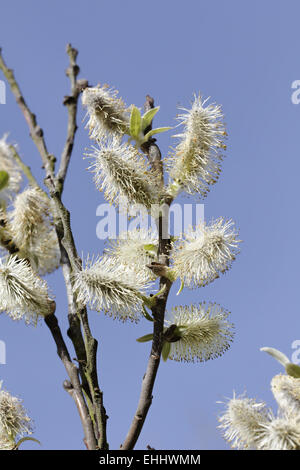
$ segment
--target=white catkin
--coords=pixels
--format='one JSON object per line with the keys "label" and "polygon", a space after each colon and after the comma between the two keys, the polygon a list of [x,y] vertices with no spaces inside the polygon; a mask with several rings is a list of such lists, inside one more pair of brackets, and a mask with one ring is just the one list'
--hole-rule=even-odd
{"label": "white catkin", "polygon": [[9,181],[7,186],[0,191],[0,203],[2,202],[7,203],[11,201],[15,195],[19,192],[22,182],[22,173],[20,168],[14,159],[12,151],[10,148],[10,145],[7,141],[7,135],[4,135],[0,141],[0,171],[6,171],[9,176]]}
{"label": "white catkin", "polygon": [[105,253],[114,258],[116,262],[123,264],[129,268],[138,271],[142,271],[149,279],[155,279],[156,277],[146,265],[151,263],[156,258],[158,247],[158,235],[149,230],[143,229],[133,230],[121,233],[119,237],[115,240],[110,240],[109,247],[105,249]]}
{"label": "white catkin", "polygon": [[17,255],[21,258],[28,259],[33,269],[42,275],[52,272],[59,267],[60,259],[60,251],[57,237],[53,222],[53,218],[50,200],[47,197],[39,188],[28,188],[15,198],[12,210],[8,214],[9,221],[7,228],[11,231],[12,239],[19,250]]}
{"label": "white catkin", "polygon": [[273,417],[269,422],[262,425],[263,430],[259,438],[257,445],[257,450],[300,450],[300,416],[279,416],[277,417]]}
{"label": "white catkin", "polygon": [[130,113],[129,112],[121,98],[117,97],[118,93],[117,91],[105,85],[101,87],[87,88],[82,92],[82,103],[85,108],[86,106],[89,117],[87,125],[90,131],[90,137],[96,140],[100,140],[108,134],[113,135],[121,135],[126,132],[129,126]]}
{"label": "white catkin", "polygon": [[184,306],[175,306],[167,316],[166,326],[169,326],[173,324],[177,325],[180,338],[178,341],[171,343],[171,348],[169,358],[176,361],[193,362],[197,361],[202,362],[221,356],[230,346],[233,338],[232,324],[227,321],[229,313],[220,306],[214,303],[204,303],[198,305]]}
{"label": "white catkin", "polygon": [[279,374],[274,377],[271,382],[271,389],[276,400],[281,410],[287,415],[294,416],[298,414],[300,419],[300,379],[292,377],[288,375]]}
{"label": "white catkin", "polygon": [[39,277],[32,269],[26,260],[19,259],[15,256],[10,256],[6,259],[0,259],[0,312],[5,312],[14,320],[24,319],[26,323],[31,323],[36,324],[39,317],[43,317],[49,314],[53,313],[54,303],[49,297],[48,288],[46,282]]}
{"label": "white catkin", "polygon": [[31,434],[33,425],[31,418],[29,418],[25,409],[22,404],[22,400],[13,396],[8,392],[0,387],[0,450],[7,450],[11,449],[16,438],[20,438],[26,434]]}
{"label": "white catkin", "polygon": [[254,449],[256,448],[264,430],[263,426],[269,423],[269,416],[270,412],[266,407],[265,402],[255,402],[257,401],[243,396],[237,397],[235,396],[227,402],[225,411],[219,418],[220,425],[224,438],[231,444],[233,448],[240,449]]}
{"label": "white catkin", "polygon": [[155,179],[145,164],[144,158],[131,144],[121,144],[118,138],[114,138],[98,142],[99,148],[94,147],[93,152],[87,155],[92,158],[93,162],[89,168],[94,174],[94,181],[96,186],[99,191],[103,191],[106,199],[110,202],[118,205],[124,198],[128,200],[130,204],[140,204],[150,209],[151,205],[157,202],[157,188]]}
{"label": "white catkin", "polygon": [[87,260],[86,267],[74,275],[74,292],[76,293],[78,302],[89,306],[92,310],[101,311],[109,315],[122,321],[130,320],[137,322],[140,318],[143,303],[142,296],[149,285],[149,280],[144,274],[130,269],[124,265],[116,263],[114,258],[106,257],[94,260]]}
{"label": "white catkin", "polygon": [[171,177],[174,185],[190,194],[198,193],[200,196],[205,197],[211,185],[216,182],[220,173],[221,169],[220,165],[223,157],[221,153],[221,149],[225,149],[224,140],[226,134],[221,107],[215,104],[205,105],[207,100],[203,101],[200,95],[195,97],[191,109],[179,108],[186,112],[179,115],[178,120],[184,125],[183,133],[173,136],[179,138],[179,142],[167,160]]}
{"label": "white catkin", "polygon": [[199,224],[196,228],[190,228],[184,235],[184,239],[176,243],[174,251],[172,255],[173,259],[175,272],[184,282],[187,287],[203,286],[218,278],[220,274],[225,272],[230,269],[231,265],[239,251],[238,245],[240,242],[237,231],[232,220],[227,220],[220,218],[208,224],[204,223]]}

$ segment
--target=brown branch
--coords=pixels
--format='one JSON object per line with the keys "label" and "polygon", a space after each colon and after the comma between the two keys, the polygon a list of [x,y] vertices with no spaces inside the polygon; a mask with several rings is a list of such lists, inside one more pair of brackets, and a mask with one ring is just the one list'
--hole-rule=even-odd
{"label": "brown branch", "polygon": [[[78,374],[78,370],[71,359],[62,335],[56,316],[53,314],[45,317],[45,322],[50,330],[57,347],[57,353],[63,363],[71,383],[65,381],[64,387],[72,397],[76,404],[80,417],[85,436],[85,441],[89,450],[93,450],[97,449],[97,444],[93,430],[92,422],[84,399],[82,393],[81,386]],[[69,384],[66,388],[66,382]]]}
{"label": "brown branch", "polygon": [[55,160],[53,156],[49,154],[46,145],[41,127],[37,124],[36,117],[30,110],[23,96],[19,86],[14,76],[13,70],[8,68],[5,63],[2,56],[2,50],[0,47],[0,68],[4,74],[16,99],[16,101],[20,108],[28,125],[30,132],[30,134],[41,156],[47,175],[53,175],[54,166]]}
{"label": "brown branch", "polygon": [[106,428],[108,416],[107,416],[103,401],[103,393],[99,387],[97,369],[97,354],[98,342],[92,335],[89,325],[87,311],[85,307],[81,312],[80,316],[84,330],[85,342],[87,357],[86,377],[90,384],[90,389],[92,396],[99,433],[98,441],[98,445],[101,450],[108,450],[109,446],[107,440]]}
{"label": "brown branch", "polygon": [[[164,277],[160,277],[160,290],[165,286],[165,290],[157,298],[156,304],[151,310],[154,318],[153,327],[153,338],[151,350],[146,371],[144,375],[138,404],[136,412],[126,437],[121,447],[122,450],[132,450],[137,442],[153,399],[152,394],[159,366],[163,342],[164,319],[166,306],[168,295],[172,285],[171,281]],[[172,202],[164,198],[164,182],[163,165],[161,159],[161,153],[159,148],[155,143],[155,139],[151,139],[143,146],[143,150],[147,155],[152,168],[155,173],[159,172],[162,202],[168,206]],[[164,265],[169,266],[170,240],[163,237],[168,231],[168,218],[165,214],[159,217],[158,222],[159,245],[158,250],[158,261]],[[145,106],[145,111],[154,107],[154,100],[147,94]]]}
{"label": "brown branch", "polygon": [[66,70],[66,74],[69,78],[71,83],[71,96],[65,96],[63,103],[68,108],[68,120],[67,137],[61,157],[60,167],[56,177],[57,183],[57,188],[60,194],[62,193],[65,180],[70,160],[72,153],[77,126],[76,120],[77,114],[78,99],[81,91],[88,86],[88,80],[77,80],[77,76],[80,70],[76,62],[78,51],[69,44],[67,46],[67,52],[70,61],[68,69]]}

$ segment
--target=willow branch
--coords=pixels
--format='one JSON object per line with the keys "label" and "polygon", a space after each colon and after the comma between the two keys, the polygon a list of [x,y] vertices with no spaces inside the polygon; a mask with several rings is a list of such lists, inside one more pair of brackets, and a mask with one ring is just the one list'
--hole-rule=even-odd
{"label": "willow branch", "polygon": [[62,335],[56,316],[53,314],[45,317],[45,322],[50,330],[57,347],[57,353],[61,360],[64,366],[70,380],[69,384],[67,387],[65,382],[64,387],[72,397],[74,400],[78,410],[85,436],[85,441],[89,450],[95,450],[97,447],[97,443],[94,435],[92,422],[81,390],[81,386],[78,374],[78,370],[71,359]]}
{"label": "willow branch", "polygon": [[60,166],[56,177],[57,183],[57,188],[60,194],[62,193],[65,180],[73,148],[77,126],[76,120],[77,116],[78,99],[81,91],[88,86],[88,80],[77,80],[77,76],[80,70],[80,69],[76,62],[78,51],[69,44],[67,46],[67,53],[69,56],[69,66],[65,73],[69,77],[71,84],[71,93],[69,96],[65,96],[63,103],[68,108],[68,119],[67,136],[64,148],[61,157]]}
{"label": "willow branch", "polygon": [[[146,371],[143,377],[139,400],[136,412],[126,437],[121,447],[122,450],[132,450],[136,443],[142,430],[143,426],[153,399],[153,390],[160,362],[160,359],[163,345],[164,319],[167,300],[172,285],[172,281],[160,276],[160,290],[165,285],[165,290],[157,298],[156,305],[151,309],[154,320],[153,325],[153,339],[149,358]],[[155,139],[151,139],[143,146],[143,150],[147,155],[152,169],[158,176],[160,183],[162,196],[164,192],[164,175],[160,149],[156,144]],[[170,240],[163,237],[168,232],[165,224],[168,224],[168,217],[160,216],[157,223],[159,236],[158,259],[159,262],[168,266],[169,264]],[[145,106],[145,111],[154,107],[154,100],[147,94]],[[169,205],[171,201],[163,198],[162,203]]]}
{"label": "willow branch", "polygon": [[5,63],[2,54],[2,50],[0,47],[0,67],[10,86],[11,90],[15,97],[16,101],[20,108],[23,114],[29,128],[30,134],[41,156],[47,175],[52,175],[53,173],[55,160],[53,156],[49,154],[46,145],[42,128],[38,124],[36,120],[36,116],[31,112],[23,96],[19,86],[15,78],[13,70],[8,68]]}

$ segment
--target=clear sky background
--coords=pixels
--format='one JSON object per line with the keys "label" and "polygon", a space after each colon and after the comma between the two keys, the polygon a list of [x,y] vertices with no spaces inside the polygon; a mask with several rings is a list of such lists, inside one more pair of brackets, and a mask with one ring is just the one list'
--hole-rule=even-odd
{"label": "clear sky background", "polygon": [[[291,357],[293,341],[300,339],[299,320],[299,271],[300,255],[299,232],[299,162],[300,106],[291,103],[292,82],[300,78],[299,39],[299,1],[186,0],[118,1],[16,1],[0,2],[0,41],[6,61],[14,69],[24,94],[44,131],[49,151],[59,156],[65,141],[67,112],[62,105],[63,96],[69,93],[69,82],[64,72],[69,62],[64,49],[68,41],[79,50],[80,78],[88,78],[91,85],[107,83],[116,87],[126,102],[142,106],[147,92],[155,97],[156,104],[162,107],[154,125],[173,125],[178,103],[188,107],[194,92],[201,92],[223,106],[229,136],[227,154],[220,179],[205,200],[205,216],[207,220],[221,216],[234,219],[243,238],[242,250],[231,271],[207,287],[191,291],[185,289],[179,298],[172,293],[168,305],[215,301],[230,310],[236,333],[233,345],[221,358],[201,364],[162,363],[155,386],[153,403],[136,449],[145,449],[148,444],[157,449],[229,449],[217,428],[217,417],[224,407],[216,402],[246,390],[250,396],[265,400],[276,409],[269,386],[271,378],[283,369],[272,358],[258,350],[263,346],[274,346]],[[53,340],[44,324],[35,328],[11,321],[5,314],[0,317],[0,337],[7,345],[7,365],[0,365],[0,376],[8,390],[24,399],[24,403],[35,422],[35,435],[42,443],[42,449],[81,449],[83,434],[74,404],[61,386],[66,374],[57,356]],[[90,315],[93,332],[99,340],[99,375],[108,416],[108,437],[111,449],[118,448],[125,436],[135,411],[149,352],[149,344],[138,344],[135,339],[149,331],[148,321],[124,325],[92,311]],[[104,243],[96,237],[96,208],[104,199],[94,186],[82,153],[91,145],[82,121],[85,114],[80,104],[78,134],[64,193],[64,202],[71,211],[72,225],[79,253],[102,253]],[[22,156],[42,182],[43,175],[39,156],[30,138],[28,130],[9,90],[6,105],[0,105],[0,135],[9,130],[11,140],[18,142]],[[67,307],[62,273],[58,272],[46,278],[57,299],[57,315],[65,334]],[[172,143],[169,132],[158,139],[164,156]],[[23,448],[36,448],[35,444],[27,443]]]}

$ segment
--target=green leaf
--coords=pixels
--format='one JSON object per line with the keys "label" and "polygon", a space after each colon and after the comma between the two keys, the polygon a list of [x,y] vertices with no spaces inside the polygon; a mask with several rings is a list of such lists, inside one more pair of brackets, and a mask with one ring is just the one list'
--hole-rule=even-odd
{"label": "green leaf", "polygon": [[144,245],[143,246],[144,250],[149,251],[157,250],[156,246],[153,244],[146,244]]}
{"label": "green leaf", "polygon": [[138,140],[141,132],[141,114],[139,110],[136,106],[133,106],[131,113],[130,122],[130,134],[133,139]]}
{"label": "green leaf", "polygon": [[157,251],[157,246],[156,246],[153,244],[145,244],[143,247],[143,248],[146,252],[147,254],[153,258],[155,255],[156,257]]}
{"label": "green leaf", "polygon": [[142,117],[142,131],[143,131],[151,124],[154,117],[158,111],[159,111],[160,107],[156,107],[147,111]]}
{"label": "green leaf", "polygon": [[159,128],[151,130],[146,134],[144,138],[144,142],[146,142],[150,139],[149,138],[156,134],[164,132],[169,130],[173,128],[171,127],[161,127],[163,128]]}
{"label": "green leaf", "polygon": [[30,437],[24,437],[22,438],[18,441],[14,447],[14,450],[17,450],[23,442],[28,441],[33,441],[39,444],[40,446],[41,444],[42,443],[38,440],[34,438]]}
{"label": "green leaf", "polygon": [[295,378],[300,378],[300,367],[297,365],[293,363],[288,363],[285,367],[287,374]]}
{"label": "green leaf", "polygon": [[5,171],[0,171],[0,190],[4,189],[8,184],[9,182],[9,174]]}
{"label": "green leaf", "polygon": [[148,334],[141,337],[136,340],[137,341],[141,343],[147,342],[152,340],[153,338],[153,334],[151,333],[152,334]]}
{"label": "green leaf", "polygon": [[163,346],[162,351],[162,355],[163,361],[165,361],[166,362],[169,356],[170,351],[171,347],[171,343],[166,341]]}
{"label": "green leaf", "polygon": [[180,287],[177,293],[176,292],[177,297],[182,291],[184,287],[184,282],[182,279]]}
{"label": "green leaf", "polygon": [[143,314],[146,319],[152,322],[154,321],[153,317],[149,314],[145,308],[144,304],[142,307],[143,311]]}

